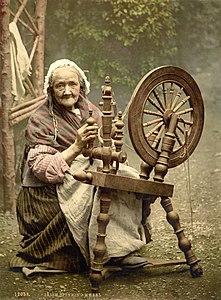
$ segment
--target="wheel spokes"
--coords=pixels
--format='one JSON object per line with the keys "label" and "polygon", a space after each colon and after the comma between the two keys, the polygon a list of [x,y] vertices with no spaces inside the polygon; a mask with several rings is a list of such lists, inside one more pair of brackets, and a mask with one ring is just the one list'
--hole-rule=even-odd
{"label": "wheel spokes", "polygon": [[186,114],[193,111],[193,108],[188,108],[190,109],[186,109],[184,110],[179,112],[178,114],[179,116],[185,114]]}
{"label": "wheel spokes", "polygon": [[160,105],[160,106],[164,112],[165,108],[165,107],[161,100],[159,95],[157,91],[157,90],[154,89],[153,92],[154,95]]}
{"label": "wheel spokes", "polygon": [[154,148],[157,148],[158,144],[159,145],[161,138],[163,134],[164,128],[165,130],[165,125],[161,126],[161,127],[156,136],[151,146]]}
{"label": "wheel spokes", "polygon": [[188,125],[192,126],[193,125],[193,121],[183,120],[185,119],[180,119],[180,123],[181,121],[184,125]]}
{"label": "wheel spokes", "polygon": [[154,128],[150,130],[145,136],[147,139],[156,131],[162,126],[164,126],[164,122],[162,121],[159,123],[154,127],[152,127]]}
{"label": "wheel spokes", "polygon": [[183,93],[183,87],[179,89],[177,93],[171,106],[172,111],[176,105],[176,104],[180,98],[182,93]]}
{"label": "wheel spokes", "polygon": [[166,109],[168,104],[167,101],[167,91],[166,84],[164,83],[162,83],[163,91],[163,96]]}
{"label": "wheel spokes", "polygon": [[175,134],[175,143],[173,151],[175,151],[184,146],[186,139],[186,131],[190,132],[193,125],[193,121],[192,119],[194,110],[191,106],[191,99],[189,95],[187,95],[183,87],[179,85],[174,82],[163,82],[154,88],[150,93],[147,98],[145,106],[143,110],[143,129],[145,137],[148,142],[154,149],[158,149],[160,146],[164,132],[166,132],[168,128],[168,124],[166,121],[167,116],[174,113],[176,114],[178,119],[177,128]]}
{"label": "wheel spokes", "polygon": [[190,96],[186,96],[173,110],[175,112],[185,104],[190,98]]}
{"label": "wheel spokes", "polygon": [[145,110],[144,108],[144,114],[151,115],[159,116],[162,117],[163,116],[162,113],[158,112],[151,111],[149,110]]}
{"label": "wheel spokes", "polygon": [[182,141],[180,137],[177,133],[178,132],[175,132],[175,136],[177,141],[180,146],[183,146],[185,143],[185,141]]}
{"label": "wheel spokes", "polygon": [[151,121],[144,123],[143,122],[143,127],[147,127],[154,124],[161,122],[163,118],[157,118],[159,119],[155,119]]}
{"label": "wheel spokes", "polygon": [[172,81],[170,88],[170,93],[169,91],[170,97],[169,102],[168,105],[169,103],[169,108],[171,108],[173,102],[174,90],[174,84]]}
{"label": "wheel spokes", "polygon": [[163,114],[164,114],[164,111],[154,100],[149,97],[148,98],[149,102],[159,111]]}

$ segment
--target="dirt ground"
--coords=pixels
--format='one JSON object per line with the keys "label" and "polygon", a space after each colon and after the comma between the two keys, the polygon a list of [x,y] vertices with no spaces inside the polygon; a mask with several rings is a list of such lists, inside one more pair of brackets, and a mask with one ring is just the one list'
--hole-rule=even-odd
{"label": "dirt ground", "polygon": [[[32,300],[43,299],[119,299],[184,300],[207,300],[212,299],[221,300],[221,172],[221,103],[220,99],[221,89],[220,79],[214,82],[212,90],[210,84],[213,74],[209,72],[194,77],[201,89],[205,103],[206,114],[204,131],[199,144],[189,161],[171,170],[167,176],[165,181],[176,185],[172,202],[175,209],[179,214],[182,226],[192,243],[192,248],[197,257],[200,258],[204,273],[202,277],[192,279],[187,265],[171,267],[148,267],[137,270],[119,272],[114,274],[102,283],[100,294],[91,295],[88,273],[44,276],[39,276],[26,280],[21,273],[10,272],[8,268],[8,262],[18,247],[20,239],[15,216],[0,215],[0,268],[1,272],[0,291],[0,299],[4,300],[13,299],[28,299]],[[142,250],[142,254],[148,258],[177,259],[184,258],[177,245],[177,241],[172,229],[165,219],[165,214],[157,199],[152,208],[152,234],[153,241]]]}

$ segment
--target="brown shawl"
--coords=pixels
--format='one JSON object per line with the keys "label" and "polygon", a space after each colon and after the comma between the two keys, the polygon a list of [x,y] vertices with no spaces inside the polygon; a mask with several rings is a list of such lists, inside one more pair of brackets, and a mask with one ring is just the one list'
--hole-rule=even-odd
{"label": "brown shawl", "polygon": [[[38,144],[48,145],[55,148],[59,151],[63,151],[72,144],[75,140],[76,134],[78,129],[85,124],[89,115],[89,108],[93,110],[93,116],[100,127],[101,123],[101,113],[99,109],[89,101],[85,99],[80,98],[77,103],[80,110],[81,116],[81,121],[76,114],[65,109],[63,106],[59,105],[55,99],[52,100],[53,107],[52,109],[50,101],[48,98],[45,102],[37,111],[33,113],[29,120],[26,130],[26,139],[28,148],[33,147]],[[53,114],[51,111],[53,108]],[[56,128],[57,130],[57,135],[56,132]]]}

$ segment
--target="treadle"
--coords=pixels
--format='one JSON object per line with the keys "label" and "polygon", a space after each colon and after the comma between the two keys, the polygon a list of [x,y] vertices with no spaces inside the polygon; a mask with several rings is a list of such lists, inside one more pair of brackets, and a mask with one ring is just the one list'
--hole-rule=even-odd
{"label": "treadle", "polygon": [[188,264],[187,263],[185,259],[173,260],[154,259],[148,259],[148,264],[143,267],[152,267],[169,266],[184,264]]}
{"label": "treadle", "polygon": [[[143,266],[143,268],[152,267],[163,267],[170,266],[187,264],[186,260],[185,259],[173,260],[154,259],[153,259],[147,259],[148,263],[147,264]],[[105,266],[101,272],[103,280],[107,279],[109,277],[115,272],[117,272],[125,270],[130,270],[128,269],[135,270],[132,268],[127,268],[123,266],[122,267],[118,266]]]}

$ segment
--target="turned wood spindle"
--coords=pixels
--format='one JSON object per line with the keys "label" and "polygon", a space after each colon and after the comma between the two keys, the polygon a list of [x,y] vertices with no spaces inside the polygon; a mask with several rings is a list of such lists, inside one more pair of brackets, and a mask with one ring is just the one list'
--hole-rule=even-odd
{"label": "turned wood spindle", "polygon": [[[118,113],[118,119],[115,124],[116,129],[115,130],[114,143],[116,151],[116,152],[120,152],[122,150],[123,144],[123,132],[124,124],[122,120],[122,113],[120,110]],[[119,168],[119,161],[116,162],[116,167],[115,171],[116,173]]]}
{"label": "turned wood spindle", "polygon": [[[87,120],[87,124],[90,126],[93,126],[95,123],[96,122],[94,118],[92,117],[93,111],[92,109],[89,109],[89,116]],[[88,143],[87,148],[91,148],[89,149],[93,148],[93,145],[94,141],[92,140],[91,139]]]}
{"label": "turned wood spindle", "polygon": [[116,152],[120,152],[122,150],[123,142],[123,132],[124,124],[122,120],[122,113],[120,110],[118,113],[118,119],[116,123],[115,122],[115,127],[116,127],[114,139],[115,139],[114,145],[115,145]]}
{"label": "turned wood spindle", "polygon": [[[150,177],[150,175],[153,169],[153,166],[150,165],[143,161],[141,161],[140,168],[140,175],[139,173],[140,178],[148,180]],[[152,146],[153,144],[156,140],[156,138],[158,134],[158,132],[154,131],[150,136],[148,139],[148,144],[149,142]],[[159,144],[155,145],[158,146],[158,145]]]}
{"label": "turned wood spindle", "polygon": [[93,250],[94,255],[94,259],[91,268],[90,279],[92,287],[92,292],[98,292],[99,290],[100,285],[102,281],[102,275],[104,256],[106,253],[106,246],[105,241],[106,233],[106,229],[110,219],[108,213],[110,206],[111,202],[110,193],[110,189],[106,188],[101,188],[100,203],[100,212],[97,218],[98,225],[98,229],[97,240],[95,246]]}
{"label": "turned wood spindle", "polygon": [[110,79],[108,75],[105,79],[105,85],[103,88],[103,94],[102,98],[103,102],[103,109],[102,114],[103,112],[102,121],[103,140],[102,157],[103,165],[102,172],[107,173],[111,172],[110,171],[110,166],[112,154],[111,146],[112,146],[111,132],[112,130],[112,110],[111,106],[112,96],[112,89],[110,85]]}
{"label": "turned wood spindle", "polygon": [[175,142],[175,135],[174,133],[176,128],[177,122],[177,115],[175,114],[171,114],[167,119],[167,121],[169,125],[168,131],[166,132],[164,137],[162,141],[162,145],[160,154],[154,169],[155,173],[154,176],[154,180],[159,182],[163,182],[164,178],[168,171],[168,164],[170,155],[173,150],[173,149]]}
{"label": "turned wood spindle", "polygon": [[184,253],[187,263],[190,267],[190,271],[192,276],[195,277],[202,275],[202,268],[198,265],[199,261],[194,254],[191,248],[191,243],[187,237],[185,236],[184,231],[181,227],[178,213],[175,212],[172,205],[170,198],[165,197],[161,197],[161,204],[164,209],[166,213],[166,217],[168,222],[173,228],[178,240],[178,245],[181,251]]}

